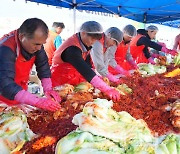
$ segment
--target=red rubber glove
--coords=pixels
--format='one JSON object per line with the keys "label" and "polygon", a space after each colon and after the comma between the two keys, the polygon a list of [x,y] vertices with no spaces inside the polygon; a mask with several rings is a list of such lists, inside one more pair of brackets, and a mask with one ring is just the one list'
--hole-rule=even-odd
{"label": "red rubber glove", "polygon": [[165,53],[170,54],[173,56],[175,56],[179,53],[177,51],[168,49],[166,47],[162,47],[161,50],[162,51]]}
{"label": "red rubber glove", "polygon": [[151,63],[153,65],[157,64],[155,63],[153,58],[151,57],[149,58],[148,59],[149,63]]}
{"label": "red rubber glove", "polygon": [[20,91],[15,95],[15,99],[13,99],[23,104],[27,104],[43,109],[51,111],[55,111],[60,109],[61,107],[59,103],[48,98],[41,98],[35,95],[28,92],[29,91],[22,90]]}
{"label": "red rubber glove", "polygon": [[124,70],[123,68],[118,65],[114,68],[118,73],[119,73],[126,76],[130,76],[130,75],[129,71]]}
{"label": "red rubber glove", "polygon": [[42,85],[44,92],[45,96],[50,99],[53,99],[57,102],[61,102],[61,98],[57,92],[53,90],[52,89],[52,83],[51,78],[43,78],[42,80],[41,78]]}
{"label": "red rubber glove", "polygon": [[90,83],[96,88],[97,88],[102,92],[106,94],[109,98],[115,101],[119,101],[120,97],[120,93],[116,90],[107,85],[107,84],[96,75],[97,76],[94,76]]}

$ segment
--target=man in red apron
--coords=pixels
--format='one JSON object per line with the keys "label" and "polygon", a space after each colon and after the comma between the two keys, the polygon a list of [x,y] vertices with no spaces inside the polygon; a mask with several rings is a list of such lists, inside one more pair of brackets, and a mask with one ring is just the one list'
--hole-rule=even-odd
{"label": "man in red apron", "polygon": [[[0,40],[0,101],[5,103],[9,105],[23,104],[28,104],[40,108],[52,111],[54,111],[60,108],[60,98],[56,92],[52,90],[51,75],[47,57],[42,45],[45,43],[48,35],[48,28],[46,24],[42,20],[35,18],[31,18],[24,21],[20,28],[8,34],[3,36]],[[27,91],[29,75],[33,64],[37,65],[35,66],[38,73],[38,76],[41,80],[44,91],[47,98],[42,98],[35,96],[37,95],[32,94]]]}
{"label": "man in red apron", "polygon": [[164,46],[161,45],[151,40],[155,39],[156,33],[158,32],[158,28],[156,26],[152,25],[151,25],[147,27],[147,30],[143,29],[141,29],[137,30],[138,35],[132,39],[131,43],[130,44],[130,51],[132,55],[132,56],[136,62],[137,63],[148,63],[155,64],[154,60],[149,51],[149,47],[154,49],[158,51],[161,51],[165,53],[170,54],[174,56],[178,53],[177,52],[173,50],[168,49]]}
{"label": "man in red apron", "polygon": [[117,65],[116,61],[114,56],[117,48],[117,45],[121,42],[123,38],[123,34],[118,28],[114,27],[111,27],[107,29],[103,35],[102,39],[98,41],[95,42],[92,47],[91,56],[96,70],[101,76],[106,77],[111,81],[117,83],[120,81],[119,79],[108,71],[108,66],[112,66],[114,70],[116,70],[119,74],[123,74],[123,76],[125,72],[123,72],[121,67]]}
{"label": "man in red apron", "polygon": [[[115,53],[115,59],[117,64],[122,67],[122,72],[124,68],[124,70],[126,70],[137,69],[137,65],[133,59],[131,54],[130,53],[130,42],[132,39],[132,38],[136,36],[137,32],[136,33],[136,28],[132,25],[126,25],[123,29],[123,41],[119,44]],[[114,69],[110,68],[108,69],[114,74],[118,74],[118,72],[113,70]]]}
{"label": "man in red apron", "polygon": [[80,32],[75,34],[66,40],[55,52],[55,54],[53,58],[53,63],[51,73],[52,71],[52,78],[53,86],[56,86],[61,85],[65,83],[70,83],[68,84],[76,85],[83,81],[87,81],[89,82],[95,87],[99,89],[103,92],[107,94],[111,99],[115,100],[119,100],[120,96],[119,92],[116,90],[110,87],[102,80],[101,80],[91,68],[92,67],[91,62],[90,55],[89,53],[92,47],[93,43],[97,40],[101,39],[103,33],[102,26],[98,23],[94,21],[88,21],[84,23],[83,23],[80,29]]}

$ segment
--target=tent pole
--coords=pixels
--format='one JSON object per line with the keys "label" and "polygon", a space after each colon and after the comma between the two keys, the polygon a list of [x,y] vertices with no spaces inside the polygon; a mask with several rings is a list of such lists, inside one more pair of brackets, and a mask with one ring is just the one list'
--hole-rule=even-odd
{"label": "tent pole", "polygon": [[143,27],[144,27],[145,30],[146,28],[146,24],[145,22]]}
{"label": "tent pole", "polygon": [[145,12],[143,16],[144,29],[146,29],[147,17],[147,13]]}
{"label": "tent pole", "polygon": [[73,0],[73,17],[74,29],[74,33],[76,33],[76,0]]}

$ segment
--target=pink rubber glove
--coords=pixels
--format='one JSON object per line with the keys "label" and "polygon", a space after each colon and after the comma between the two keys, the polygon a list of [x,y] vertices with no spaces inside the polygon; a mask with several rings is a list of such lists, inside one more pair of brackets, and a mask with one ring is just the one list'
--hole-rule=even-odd
{"label": "pink rubber glove", "polygon": [[109,73],[108,74],[106,77],[110,80],[110,81],[115,82],[115,83],[119,81],[120,80],[116,78],[113,74]]}
{"label": "pink rubber glove", "polygon": [[154,53],[150,56],[154,58],[159,58],[160,55],[155,53]]}
{"label": "pink rubber glove", "polygon": [[53,90],[50,90],[45,92],[45,96],[49,99],[53,99],[55,101],[60,103],[61,102],[61,98],[57,92]]}
{"label": "pink rubber glove", "polygon": [[96,75],[97,76],[94,76],[90,83],[96,88],[97,88],[102,92],[106,94],[109,98],[115,101],[119,101],[120,97],[120,93],[116,90],[110,87],[102,80]]}
{"label": "pink rubber glove", "polygon": [[138,67],[134,60],[130,60],[128,61],[134,69],[138,69]]}
{"label": "pink rubber glove", "polygon": [[173,56],[175,56],[179,53],[177,51],[168,49],[166,47],[162,47],[161,50],[162,51],[165,53],[170,54]]}
{"label": "pink rubber glove", "polygon": [[50,99],[53,99],[57,102],[61,102],[61,99],[59,95],[56,91],[52,90],[52,83],[51,78],[45,78],[41,79],[43,89],[46,97]]}
{"label": "pink rubber glove", "polygon": [[162,42],[156,42],[163,47],[166,47],[166,44]]}
{"label": "pink rubber glove", "polygon": [[61,107],[59,103],[48,98],[40,98],[37,96],[28,92],[29,91],[22,90],[18,92],[15,96],[14,100],[15,100],[23,104],[27,104],[43,109],[51,111],[55,111],[60,109]]}
{"label": "pink rubber glove", "polygon": [[125,70],[121,67],[118,65],[117,65],[114,69],[119,73],[126,76],[130,76],[130,73],[129,72]]}
{"label": "pink rubber glove", "polygon": [[148,59],[149,63],[151,63],[153,65],[157,64],[155,63],[153,58],[151,57],[149,58]]}

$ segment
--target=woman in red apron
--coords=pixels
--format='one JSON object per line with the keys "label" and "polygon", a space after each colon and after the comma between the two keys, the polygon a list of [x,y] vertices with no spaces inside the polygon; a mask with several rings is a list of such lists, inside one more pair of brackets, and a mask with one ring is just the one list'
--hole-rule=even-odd
{"label": "woman in red apron", "polygon": [[75,34],[69,38],[61,45],[59,49],[55,51],[55,54],[53,58],[53,64],[51,69],[52,75],[52,80],[53,86],[56,86],[61,85],[65,83],[70,83],[68,84],[76,85],[83,81],[87,81],[90,82],[93,86],[99,89],[103,92],[107,94],[110,98],[115,100],[119,100],[119,92],[113,89],[107,85],[104,81],[100,79],[92,69],[91,61],[89,52],[90,52],[92,46],[95,41],[101,39],[103,33],[102,26],[98,23],[94,21],[88,21],[84,23],[83,23],[80,29],[80,32]]}
{"label": "woman in red apron", "polygon": [[[118,67],[114,57],[115,52],[118,44],[122,41],[123,37],[123,34],[118,28],[114,27],[109,27],[105,32],[101,40],[97,41],[94,43],[92,48],[91,55],[94,66],[96,70],[101,76],[106,77],[112,82],[117,83],[118,83],[120,82],[119,78],[118,78],[112,74],[108,71],[108,67],[109,65],[113,66],[113,69],[115,69]],[[121,72],[118,73],[122,73],[122,70]]]}
{"label": "woman in red apron", "polygon": [[[128,70],[126,71],[133,69],[137,69],[137,66],[132,57],[130,53],[130,42],[133,37],[136,36],[137,33],[135,27],[131,25],[126,25],[123,29],[123,41],[119,44],[115,53],[115,58],[117,65],[118,65],[124,70]],[[118,74],[120,73],[116,71],[116,70],[111,67],[109,67],[109,71],[113,74]]]}
{"label": "woman in red apron", "polygon": [[158,51],[161,51],[165,53],[173,55],[173,56],[177,54],[177,52],[173,50],[168,49],[164,46],[161,45],[151,40],[155,39],[156,33],[158,32],[158,28],[155,26],[151,25],[149,26],[148,26],[146,30],[144,29],[138,29],[137,31],[138,35],[132,39],[131,43],[130,44],[130,51],[133,58],[136,62],[137,63],[148,63],[155,64],[154,60],[150,53],[149,48],[152,48]]}

